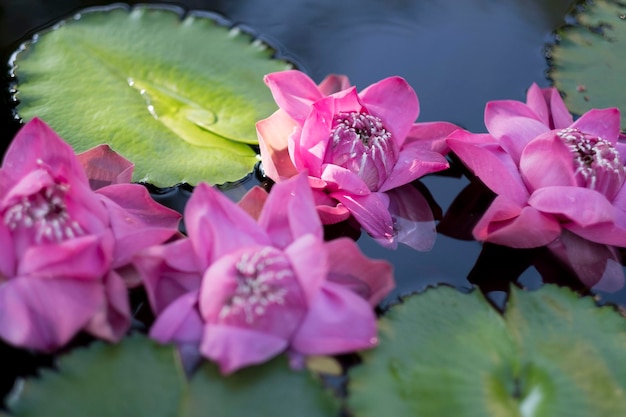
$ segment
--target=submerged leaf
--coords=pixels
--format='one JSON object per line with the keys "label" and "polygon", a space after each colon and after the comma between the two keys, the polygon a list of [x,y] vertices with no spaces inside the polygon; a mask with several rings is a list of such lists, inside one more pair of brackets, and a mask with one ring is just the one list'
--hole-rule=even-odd
{"label": "submerged leaf", "polygon": [[533,293],[513,289],[504,317],[498,314],[477,291],[467,295],[448,288],[439,288],[407,299],[403,305],[395,306],[380,322],[381,334],[380,347],[364,354],[364,363],[351,371],[348,404],[356,417],[388,415],[441,416],[509,416],[513,417],[568,416],[616,416],[626,414],[626,363],[623,358],[626,350],[626,320],[612,308],[595,306],[592,298],[580,298],[570,290],[547,285]]}
{"label": "submerged leaf", "polygon": [[581,114],[593,108],[620,107],[622,116],[621,121],[622,130],[626,129],[626,96],[621,87],[626,69],[626,2],[613,0],[597,0],[587,5],[576,16],[578,23],[564,28],[558,33],[560,40],[551,50],[552,66],[550,73],[556,87],[565,94],[565,101],[570,111]]}
{"label": "submerged leaf", "polygon": [[117,5],[85,11],[36,36],[18,50],[11,62],[17,81],[18,113],[25,121],[37,116],[49,123],[78,153],[104,142],[135,164],[134,180],[147,182],[163,187],[186,181],[194,185],[201,181],[220,183],[237,180],[250,172],[257,159],[254,151],[248,144],[256,144],[255,122],[271,114],[277,108],[262,79],[264,74],[289,68],[287,62],[271,59],[273,51],[235,28],[230,30],[207,14],[191,13],[182,19],[180,9],[139,6],[130,9]]}
{"label": "submerged leaf", "polygon": [[40,379],[28,379],[23,390],[14,403],[9,404],[14,416],[92,416],[107,417],[132,416],[167,417],[177,415],[184,387],[184,374],[176,358],[175,348],[160,346],[143,336],[133,336],[116,345],[109,345],[98,341],[88,348],[74,351],[58,360],[58,371],[42,371]]}

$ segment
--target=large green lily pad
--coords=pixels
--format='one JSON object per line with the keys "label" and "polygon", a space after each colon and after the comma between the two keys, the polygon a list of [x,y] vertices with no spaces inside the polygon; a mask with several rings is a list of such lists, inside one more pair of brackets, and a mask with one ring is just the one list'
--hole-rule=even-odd
{"label": "large green lily pad", "polygon": [[364,355],[364,363],[351,370],[348,403],[356,417],[389,415],[477,417],[508,417],[577,416],[612,417],[626,414],[626,319],[610,307],[596,307],[592,298],[581,298],[570,290],[552,286],[545,286],[534,293],[513,289],[504,317],[497,313],[477,290],[468,295],[449,288],[432,289],[407,299],[403,305],[395,306],[380,322],[380,346]]}
{"label": "large green lily pad", "polygon": [[127,339],[117,345],[110,345],[99,342],[86,349],[80,349],[60,358],[58,362],[58,371],[46,370],[42,372],[41,377],[27,380],[21,393],[9,406],[16,417],[71,416],[87,416],[110,417],[130,416],[139,417],[176,417],[185,386],[185,375],[178,361],[175,349],[170,346],[160,346],[145,337],[138,335]]}
{"label": "large green lily pad", "polygon": [[560,40],[551,50],[552,66],[550,73],[556,87],[565,94],[565,101],[570,111],[581,114],[592,108],[619,107],[622,113],[621,123],[622,129],[626,130],[626,96],[623,89],[626,73],[626,2],[613,0],[598,0],[586,5],[576,16],[578,24],[567,26],[558,32]]}
{"label": "large green lily pad", "polygon": [[26,121],[36,116],[42,118],[79,152],[104,142],[136,164],[134,181],[144,181],[159,186],[170,186],[180,182],[195,184],[201,181],[216,183],[238,180],[252,170],[257,158],[249,144],[256,144],[255,122],[271,114],[277,107],[262,79],[264,74],[289,68],[290,64],[272,57],[273,51],[239,30],[227,28],[206,14],[192,13],[181,19],[181,10],[144,5],[131,8],[116,6],[88,10],[39,34],[20,48],[11,61],[12,69],[17,78],[18,115]]}
{"label": "large green lily pad", "polygon": [[333,417],[338,415],[339,404],[308,371],[294,371],[290,369],[285,356],[281,356],[263,365],[246,368],[226,377],[222,376],[215,365],[207,362],[198,370],[191,381],[189,392],[182,407],[180,417],[228,417],[251,416],[284,417]]}
{"label": "large green lily pad", "polygon": [[246,368],[226,377],[221,375],[214,364],[205,361],[188,383],[178,354],[174,346],[162,346],[141,335],[134,335],[115,345],[96,342],[87,348],[76,350],[59,358],[57,370],[44,370],[39,378],[29,378],[8,405],[15,417],[88,416],[109,417],[219,417],[252,415],[262,417],[333,417],[338,415],[339,403],[307,370],[295,371],[289,368],[285,354],[263,365]]}

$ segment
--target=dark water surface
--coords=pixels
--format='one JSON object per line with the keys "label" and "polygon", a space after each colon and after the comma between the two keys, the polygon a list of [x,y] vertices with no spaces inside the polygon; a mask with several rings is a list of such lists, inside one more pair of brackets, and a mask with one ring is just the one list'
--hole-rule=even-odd
{"label": "dark water surface", "polygon": [[[552,41],[552,31],[565,23],[566,14],[572,10],[572,1],[566,0],[304,0],[189,0],[175,3],[187,9],[209,10],[220,13],[230,20],[251,30],[274,47],[317,81],[330,73],[344,73],[360,89],[387,76],[398,75],[405,77],[418,93],[421,106],[420,122],[443,120],[452,122],[475,132],[484,132],[483,111],[486,101],[500,99],[524,100],[526,90],[533,81],[543,87],[550,85],[546,75],[545,44]],[[398,287],[392,296],[422,290],[429,285],[447,283],[462,289],[470,289],[475,281],[488,289],[505,290],[509,282],[521,274],[520,282],[529,287],[538,287],[543,280],[532,264],[545,254],[541,250],[521,251],[481,244],[475,241],[449,237],[440,233],[432,251],[423,254],[402,246],[396,251],[384,249],[365,235],[359,239],[360,247],[371,257],[387,259],[394,263]],[[5,63],[12,51],[35,31],[84,7],[107,4],[95,1],[61,0],[1,0],[0,5],[0,45]],[[459,194],[470,182],[457,164],[448,174],[427,176],[422,181],[444,213]],[[6,146],[18,126],[11,120],[8,94],[4,93],[0,114],[6,126],[2,131],[2,143]],[[572,275],[555,266],[551,281],[576,284]],[[253,175],[243,186],[227,192],[234,199],[238,198],[245,189],[258,182]],[[603,295],[605,300],[618,302],[626,307],[625,292]],[[159,197],[183,208],[184,199],[176,200],[171,193]],[[483,206],[489,203],[489,193],[468,193],[470,197],[479,195]],[[494,298],[502,297],[502,293],[495,292]],[[455,228],[457,237],[463,233]]]}

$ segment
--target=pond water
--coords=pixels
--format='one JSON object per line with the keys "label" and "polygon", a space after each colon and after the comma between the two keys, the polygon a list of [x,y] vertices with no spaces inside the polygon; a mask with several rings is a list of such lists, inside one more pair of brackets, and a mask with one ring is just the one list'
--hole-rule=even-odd
{"label": "pond water", "polygon": [[[534,82],[543,87],[548,86],[545,45],[553,40],[552,32],[566,22],[566,16],[574,5],[568,0],[370,0],[188,0],[175,3],[186,8],[218,12],[234,23],[244,26],[276,48],[279,55],[286,57],[318,82],[329,73],[345,73],[359,89],[388,76],[399,75],[407,79],[419,95],[421,111],[418,121],[450,121],[475,132],[484,132],[483,111],[487,101],[499,99],[525,100],[525,90]],[[432,251],[422,253],[401,245],[396,251],[385,249],[364,234],[358,240],[361,249],[370,257],[387,259],[394,264],[397,287],[388,302],[401,294],[422,290],[430,285],[448,284],[467,291],[476,283],[493,292],[493,300],[501,303],[504,290],[512,279],[532,288],[539,286],[543,279],[534,265],[546,262],[552,266],[546,280],[577,285],[571,273],[555,265],[542,250],[514,250],[480,243],[466,238],[473,217],[469,217],[459,223],[447,223],[446,234],[439,233]],[[65,0],[53,2],[42,0],[4,1],[0,2],[0,45],[5,63],[21,41],[42,27],[87,6],[104,4],[96,1]],[[460,192],[471,183],[458,163],[449,172],[429,176],[421,180],[445,215]],[[463,201],[457,201],[455,208],[466,206],[471,211],[486,207],[491,197],[480,185],[473,185]],[[18,127],[11,117],[9,95],[4,93],[0,114],[7,127],[2,130],[2,143],[5,148]],[[188,194],[186,190],[172,190],[158,194],[158,199],[181,209]],[[244,183],[227,191],[234,200],[246,189],[260,181],[252,174]],[[603,299],[626,306],[626,290],[602,295]],[[5,76],[4,89],[9,84]]]}

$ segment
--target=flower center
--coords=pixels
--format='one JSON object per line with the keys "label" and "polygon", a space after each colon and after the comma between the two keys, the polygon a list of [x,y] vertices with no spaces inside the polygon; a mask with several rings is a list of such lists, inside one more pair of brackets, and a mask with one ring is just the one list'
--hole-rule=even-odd
{"label": "flower center", "polygon": [[79,224],[70,217],[65,204],[65,195],[68,189],[67,184],[56,184],[42,189],[37,193],[22,197],[5,211],[3,216],[4,222],[11,230],[22,229],[34,232],[34,239],[37,244],[46,243],[56,243],[85,234]]}
{"label": "flower center", "polygon": [[591,189],[596,189],[604,193],[610,190],[614,191],[615,187],[620,187],[626,174],[626,169],[620,159],[619,151],[607,140],[582,132],[578,129],[574,128],[566,128],[557,132],[558,137],[568,146],[574,157],[576,173],[584,186]]}
{"label": "flower center", "polygon": [[266,247],[258,251],[244,253],[235,265],[237,286],[231,297],[221,310],[219,314],[220,320],[235,315],[244,318],[247,324],[253,324],[257,318],[264,315],[271,306],[284,305],[289,292],[286,285],[282,281],[293,280],[295,276],[290,263],[286,256],[278,250],[270,247]]}
{"label": "flower center", "polygon": [[385,127],[380,118],[362,112],[339,112],[334,117],[330,137],[332,141],[332,148],[326,153],[325,162],[341,166],[356,174],[364,180],[370,190],[375,191],[382,185],[397,161],[397,151],[391,134]]}

